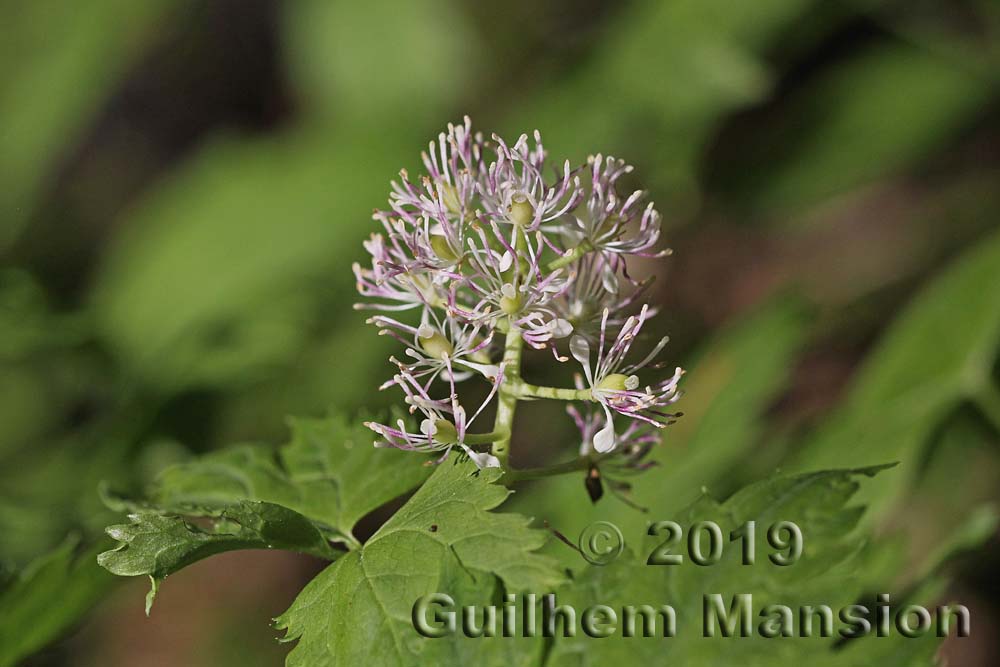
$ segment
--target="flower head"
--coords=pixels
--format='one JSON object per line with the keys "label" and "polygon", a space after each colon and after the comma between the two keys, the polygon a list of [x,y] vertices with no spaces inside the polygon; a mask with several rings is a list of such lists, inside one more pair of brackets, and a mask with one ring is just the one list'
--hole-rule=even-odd
{"label": "flower head", "polygon": [[569,161],[564,162],[562,171],[553,183],[547,183],[543,175],[546,153],[542,145],[540,134],[536,131],[534,135],[535,147],[529,149],[528,136],[523,134],[511,148],[498,136],[493,134],[497,158],[479,178],[478,189],[485,215],[488,219],[521,227],[527,231],[534,231],[542,224],[572,211],[581,201],[583,197],[579,179],[571,170]]}
{"label": "flower head", "polygon": [[365,426],[382,436],[383,440],[374,442],[377,447],[393,447],[404,450],[423,452],[443,452],[438,462],[445,459],[454,447],[459,447],[480,467],[500,467],[498,459],[490,454],[476,451],[466,442],[469,427],[492,400],[503,380],[503,370],[501,366],[491,391],[472,417],[468,417],[454,390],[454,380],[449,380],[452,391],[447,399],[434,400],[416,379],[404,369],[400,371],[395,383],[404,389],[410,414],[419,413],[423,417],[419,424],[419,431],[415,433],[408,430],[405,421],[400,418],[394,426],[365,421]]}
{"label": "flower head", "polygon": [[[450,307],[460,317],[468,321],[493,326],[502,319],[522,332],[524,340],[534,347],[542,347],[554,337],[566,337],[572,328],[550,305],[554,298],[566,290],[570,283],[559,269],[544,275],[539,260],[542,251],[540,239],[536,236],[535,245],[523,237],[520,244],[517,235],[522,232],[513,229],[511,239],[506,238],[503,232],[495,223],[491,223],[492,238],[481,227],[477,228],[478,243],[472,240],[468,244],[470,272],[465,283],[452,283]],[[459,291],[463,289],[466,296],[466,302],[461,304]]]}
{"label": "flower head", "polygon": [[[374,316],[367,321],[378,326],[380,335],[388,335],[396,339],[406,346],[405,354],[408,358],[404,363],[393,357],[389,359],[414,378],[421,380],[425,389],[444,372],[457,383],[478,374],[492,381],[499,375],[499,367],[491,362],[489,348],[493,338],[493,331],[483,331],[481,326],[461,323],[454,318],[444,318],[436,311],[429,309],[423,311],[420,324],[415,327],[386,316]],[[384,389],[397,383],[399,375],[379,387]]]}
{"label": "flower head", "polygon": [[585,240],[591,247],[612,259],[614,264],[622,264],[621,256],[663,257],[669,250],[654,251],[660,236],[661,217],[651,202],[647,202],[645,192],[637,190],[622,198],[617,191],[617,180],[634,169],[621,160],[599,154],[588,158],[590,174],[585,205],[571,215],[573,223],[564,230],[565,235],[576,244]]}
{"label": "flower head", "polygon": [[677,415],[662,410],[680,398],[677,387],[684,370],[678,367],[672,376],[642,387],[637,372],[652,362],[669,340],[663,337],[648,355],[639,363],[627,364],[625,359],[647,316],[648,307],[644,306],[639,315],[628,318],[613,342],[606,347],[606,334],[609,314],[607,310],[603,313],[596,364],[591,366],[590,344],[583,336],[574,336],[570,343],[571,354],[582,366],[593,399],[602,406],[606,417],[606,424],[594,437],[593,443],[596,452],[608,452],[616,447],[616,439],[612,411],[657,427],[662,427]]}
{"label": "flower head", "polygon": [[[549,170],[540,134],[522,135],[511,145],[496,134],[487,142],[466,117],[461,124],[450,124],[421,155],[425,173],[413,177],[404,169],[392,184],[388,206],[372,215],[382,228],[363,245],[372,258],[370,268],[354,265],[357,287],[365,302],[356,307],[384,311],[368,320],[383,334],[397,339],[405,351],[390,358],[399,371],[380,388],[401,387],[411,412],[422,416],[418,430],[410,431],[404,423],[367,425],[381,435],[380,445],[415,451],[449,452],[457,446],[482,466],[501,465],[509,445],[513,407],[520,398],[546,398],[587,401],[587,408],[570,410],[581,431],[586,456],[616,450],[617,465],[639,470],[658,429],[674,417],[664,409],[678,399],[679,367],[672,377],[642,386],[638,375],[662,349],[665,339],[641,363],[627,364],[626,356],[643,323],[654,312],[645,305],[638,316],[627,315],[649,284],[629,277],[627,257],[659,258],[660,216],[641,190],[622,196],[617,189],[631,167],[620,160],[598,154],[577,168],[566,161]],[[537,388],[520,378],[522,343],[537,349],[549,348],[558,360],[566,361],[556,347],[567,338],[571,354],[582,364],[588,385],[577,389]],[[469,419],[456,392],[457,384],[477,378],[491,382],[489,396]],[[470,434],[469,427],[491,400],[503,393],[493,430]],[[500,336],[505,338],[503,361],[495,362],[489,351]],[[615,435],[614,413],[632,418],[624,430]],[[498,457],[472,448],[492,443]],[[592,367],[591,346],[598,348]]]}

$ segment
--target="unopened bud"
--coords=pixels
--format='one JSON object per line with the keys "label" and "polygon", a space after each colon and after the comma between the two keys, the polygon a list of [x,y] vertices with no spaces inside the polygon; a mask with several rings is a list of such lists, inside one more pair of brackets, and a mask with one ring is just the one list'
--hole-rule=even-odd
{"label": "unopened bud", "polygon": [[446,262],[452,263],[458,260],[458,257],[452,249],[450,244],[445,236],[441,235],[431,235],[429,240],[431,248],[438,258]]}
{"label": "unopened bud", "polygon": [[627,390],[631,391],[637,388],[639,384],[639,378],[634,375],[629,376],[619,373],[615,373],[607,376],[600,381],[596,388],[600,390],[623,391]]}
{"label": "unopened bud", "polygon": [[447,444],[455,444],[458,440],[458,436],[456,426],[448,421],[443,419],[439,419],[434,422],[434,431],[431,435],[436,442]]}
{"label": "unopened bud", "polygon": [[522,194],[517,194],[512,197],[511,202],[508,208],[508,213],[511,221],[516,225],[523,226],[528,224],[534,219],[535,213],[534,209],[526,196]]}
{"label": "unopened bud", "polygon": [[449,183],[444,182],[440,184],[442,202],[450,213],[458,214],[461,213],[461,204],[457,189]]}
{"label": "unopened bud", "polygon": [[522,300],[515,287],[509,283],[503,285],[501,289],[500,309],[507,315],[513,315],[520,311],[523,304]]}
{"label": "unopened bud", "polygon": [[442,334],[437,331],[433,331],[428,335],[423,335],[424,332],[418,332],[418,338],[419,344],[422,350],[432,357],[443,359],[447,356],[453,355],[454,348],[450,341]]}

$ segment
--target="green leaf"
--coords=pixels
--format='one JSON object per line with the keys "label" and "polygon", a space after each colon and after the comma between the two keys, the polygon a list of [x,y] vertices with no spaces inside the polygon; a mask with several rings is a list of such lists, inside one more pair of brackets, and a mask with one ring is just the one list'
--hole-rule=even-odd
{"label": "green leaf", "polygon": [[99,563],[115,574],[125,576],[150,575],[153,587],[147,600],[147,613],[160,582],[168,575],[196,561],[224,551],[261,548],[286,549],[332,560],[339,554],[329,544],[330,540],[358,546],[351,529],[362,516],[419,485],[430,472],[413,453],[374,448],[369,430],[359,422],[333,417],[325,419],[291,419],[292,441],[277,451],[258,446],[236,446],[166,469],[158,478],[145,501],[132,501],[107,495],[106,504],[119,511],[130,511],[130,523],[108,527],[106,532],[121,543],[117,549],[99,555]]}
{"label": "green leaf", "polygon": [[209,520],[198,525],[179,516],[164,515],[154,511],[139,511],[129,515],[130,523],[107,527],[107,534],[121,543],[116,549],[98,554],[98,563],[112,573],[122,576],[148,575],[153,583],[146,602],[146,610],[148,614],[159,585],[167,576],[199,560],[223,552],[244,549],[281,549],[303,553],[330,560],[338,557],[320,531],[305,517],[281,506],[263,502],[243,501],[218,512],[193,507],[187,516]]}
{"label": "green leaf", "polygon": [[[854,603],[872,582],[868,564],[879,555],[855,529],[862,510],[849,504],[859,486],[857,477],[874,475],[882,469],[834,470],[794,476],[779,476],[748,486],[720,504],[705,496],[685,511],[670,517],[686,528],[703,519],[721,525],[725,541],[720,562],[706,566],[695,565],[687,556],[681,565],[649,566],[643,561],[654,545],[645,545],[640,560],[628,553],[605,567],[589,567],[572,586],[559,591],[557,603],[574,605],[579,611],[594,604],[606,604],[620,611],[624,605],[671,605],[676,613],[676,636],[664,639],[661,632],[652,637],[623,638],[619,626],[616,634],[598,641],[580,634],[574,638],[557,637],[547,665],[551,667],[619,664],[756,665],[775,667],[814,664],[833,651],[836,638],[757,638],[758,612],[769,603],[796,607],[826,603],[834,609]],[[753,595],[752,638],[706,638],[703,633],[704,595],[720,594],[728,607],[733,595],[746,593]],[[802,559],[787,567],[776,566],[767,559],[772,551],[765,540],[767,529],[777,521],[794,521],[805,536]],[[740,544],[728,542],[728,533],[750,519],[757,522],[756,563],[743,564]],[[909,639],[879,639],[896,647]],[[905,664],[933,664],[929,657]]]}
{"label": "green leaf", "polygon": [[810,440],[794,465],[800,469],[826,467],[845,460],[862,465],[889,460],[901,460],[900,472],[891,483],[869,489],[864,499],[879,509],[894,498],[915,476],[919,459],[918,453],[938,425],[962,402],[976,402],[995,391],[990,374],[1000,338],[1000,234],[992,235],[953,263],[944,273],[918,295],[893,324],[861,370],[846,401]]}
{"label": "green leaf", "polygon": [[37,558],[7,581],[0,580],[0,667],[12,666],[60,636],[80,620],[99,598],[113,584],[113,579],[94,562],[95,549],[90,549],[81,554],[77,553],[78,539],[70,538],[53,551]]}
{"label": "green leaf", "polygon": [[257,500],[281,505],[301,514],[318,525],[330,540],[357,542],[351,532],[356,522],[367,513],[419,486],[431,472],[420,456],[392,449],[377,449],[372,445],[373,435],[359,420],[332,417],[324,419],[291,419],[292,440],[275,453],[271,448],[249,445],[228,448],[167,469],[159,476],[150,494],[151,502],[160,507],[178,509],[190,504],[212,507],[223,507],[240,500]]}
{"label": "green leaf", "polygon": [[[416,132],[388,131],[375,137],[361,132],[331,133],[313,127],[267,140],[238,142],[232,139],[213,141],[174,176],[149,193],[133,208],[104,260],[92,294],[96,326],[121,363],[145,382],[170,393],[192,386],[233,386],[268,377],[293,360],[317,326],[320,303],[336,297],[340,308],[349,304],[353,279],[348,266],[360,254],[360,242],[371,229],[370,208],[386,197],[384,183],[398,168],[399,146],[418,145]],[[238,251],[234,252],[233,239],[240,239]]]}
{"label": "green leaf", "polygon": [[410,617],[413,604],[423,596],[440,591],[472,603],[486,604],[497,595],[499,582],[509,592],[530,591],[542,594],[565,581],[551,558],[534,553],[547,539],[545,532],[529,528],[529,519],[515,514],[491,513],[511,492],[494,483],[501,473],[495,470],[479,470],[455,455],[436,469],[430,480],[359,550],[347,554],[316,577],[277,622],[288,638],[300,641],[287,660],[289,665],[321,666],[371,664],[386,666],[428,664],[538,665],[540,641],[503,638],[488,640],[426,639],[417,634]]}

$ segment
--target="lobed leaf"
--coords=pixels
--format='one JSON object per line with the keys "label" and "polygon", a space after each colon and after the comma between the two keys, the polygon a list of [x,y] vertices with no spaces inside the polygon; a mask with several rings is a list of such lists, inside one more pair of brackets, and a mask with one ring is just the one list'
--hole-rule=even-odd
{"label": "lobed leaf", "polygon": [[176,515],[165,515],[149,510],[129,514],[129,523],[107,527],[108,535],[121,543],[116,548],[97,555],[98,563],[112,573],[122,576],[148,575],[153,583],[146,601],[146,611],[148,615],[160,583],[169,575],[199,560],[223,552],[244,549],[281,549],[303,553],[330,560],[336,559],[337,554],[317,528],[305,517],[284,507],[264,502],[242,501],[217,513],[201,508],[192,508],[188,516],[208,519],[201,526]]}
{"label": "lobed leaf", "polygon": [[[625,605],[670,605],[676,610],[677,635],[625,638],[619,633],[598,641],[584,636],[556,639],[547,667],[619,664],[757,665],[773,667],[813,664],[834,652],[836,638],[802,637],[774,638],[704,637],[702,623],[703,595],[717,593],[728,603],[732,595],[748,593],[753,596],[752,632],[756,633],[757,612],[768,604],[782,604],[794,608],[809,604],[826,604],[835,609],[855,602],[871,582],[869,566],[881,556],[855,529],[861,510],[849,504],[859,487],[857,478],[877,474],[882,467],[850,470],[833,470],[793,476],[778,476],[746,487],[721,504],[705,496],[675,518],[684,527],[702,519],[717,522],[725,534],[749,520],[757,521],[756,562],[752,565],[743,564],[741,548],[727,542],[719,563],[698,567],[686,557],[681,565],[651,566],[629,553],[606,567],[589,567],[572,586],[559,592],[558,604],[572,604],[578,609],[601,603],[620,610]],[[768,546],[764,539],[767,527],[777,521],[793,521],[803,530],[805,548],[801,559],[791,566],[779,567],[767,560]],[[878,640],[898,650],[908,639],[887,638]],[[929,653],[916,659],[906,665],[932,665]],[[647,544],[642,557],[652,549]],[[930,641],[932,651],[938,641]]]}
{"label": "lobed leaf", "polygon": [[147,500],[133,501],[106,495],[105,502],[114,509],[129,512],[130,523],[111,526],[106,532],[121,543],[117,548],[99,555],[98,562],[112,573],[124,576],[149,575],[153,585],[147,600],[147,614],[160,582],[170,574],[199,560],[221,552],[242,549],[284,549],[333,560],[339,555],[330,541],[359,545],[351,530],[362,516],[419,485],[430,473],[411,453],[372,447],[369,429],[343,418],[332,417],[325,419],[293,419],[291,442],[275,452],[265,447],[239,446],[211,453],[198,459],[166,469],[156,480]]}
{"label": "lobed leaf", "polygon": [[393,449],[378,449],[372,446],[373,434],[358,420],[333,417],[324,419],[291,419],[292,440],[275,452],[269,448],[247,445],[228,448],[167,469],[159,477],[150,495],[154,504],[167,508],[180,508],[189,504],[222,507],[241,500],[259,500],[284,506],[309,518],[332,540],[355,542],[351,530],[361,517],[391,500],[417,487],[431,472],[419,456]]}
{"label": "lobed leaf", "polygon": [[411,608],[420,597],[435,592],[449,593],[464,604],[488,604],[501,590],[545,593],[565,581],[554,560],[534,552],[546,542],[546,532],[529,528],[529,519],[519,515],[492,512],[511,492],[494,483],[501,473],[495,470],[478,471],[473,464],[455,456],[437,468],[426,484],[359,550],[344,556],[316,577],[277,621],[279,628],[287,631],[287,638],[300,641],[288,658],[288,665],[320,666],[374,664],[385,666],[423,664],[539,665],[540,640],[504,638],[465,640],[454,638],[426,639],[417,634],[411,620]]}

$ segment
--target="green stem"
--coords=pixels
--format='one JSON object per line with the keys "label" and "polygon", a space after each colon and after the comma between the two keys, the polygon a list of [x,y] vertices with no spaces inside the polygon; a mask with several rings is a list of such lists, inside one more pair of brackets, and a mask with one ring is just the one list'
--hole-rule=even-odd
{"label": "green stem", "polygon": [[993,384],[988,382],[972,397],[975,404],[981,413],[991,424],[996,431],[1000,434],[1000,390]]}
{"label": "green stem", "polygon": [[515,470],[508,470],[509,481],[510,483],[528,480],[540,479],[565,474],[587,470],[595,461],[589,457],[579,457],[570,461],[543,467]]}
{"label": "green stem", "polygon": [[574,262],[581,257],[595,249],[589,240],[585,238],[581,244],[565,254],[549,263],[546,268],[550,272],[568,265]]}
{"label": "green stem", "polygon": [[510,387],[520,382],[520,372],[523,343],[519,330],[515,326],[510,326],[505,338],[504,367],[504,379],[499,391],[497,412],[493,431],[505,435],[493,442],[492,453],[500,462],[505,469],[509,469],[509,461],[511,437],[513,422],[518,400],[518,395],[511,391]]}
{"label": "green stem", "polygon": [[561,400],[572,401],[581,400],[590,401],[594,400],[590,389],[576,389],[534,385],[521,381],[511,382],[509,390],[520,398],[535,398]]}
{"label": "green stem", "polygon": [[490,444],[505,438],[509,438],[510,433],[509,430],[498,430],[487,433],[472,434],[466,433],[464,440],[465,444],[470,445],[477,445]]}
{"label": "green stem", "polygon": [[[515,225],[515,229],[513,249],[516,255],[520,258],[524,258],[526,254],[525,249],[527,242],[526,234],[519,225]],[[528,261],[520,261],[520,274],[518,277],[522,278],[526,277],[528,270]]]}

